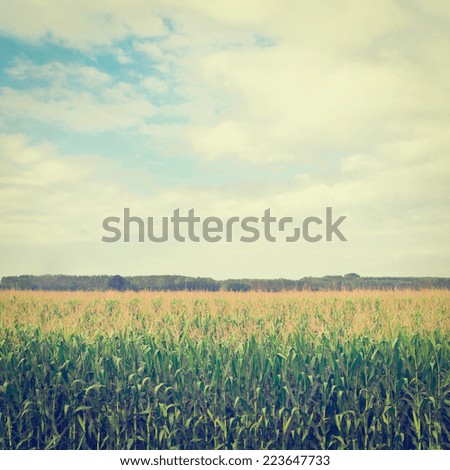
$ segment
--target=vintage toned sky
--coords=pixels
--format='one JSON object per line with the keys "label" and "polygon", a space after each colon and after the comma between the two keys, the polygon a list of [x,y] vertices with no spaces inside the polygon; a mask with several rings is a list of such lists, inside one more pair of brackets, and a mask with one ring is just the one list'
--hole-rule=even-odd
{"label": "vintage toned sky", "polygon": [[[297,277],[355,272],[364,275],[449,276],[450,116],[450,2],[445,0],[313,1],[281,0],[130,0],[126,1],[96,0],[0,0],[0,274],[180,274],[216,277]],[[328,205],[339,215],[348,215],[342,227],[349,242],[246,243],[102,243],[102,219],[121,214],[125,206],[140,217],[169,215],[178,207],[184,212],[193,207],[200,217],[260,216],[267,207],[277,216],[323,216]]]}

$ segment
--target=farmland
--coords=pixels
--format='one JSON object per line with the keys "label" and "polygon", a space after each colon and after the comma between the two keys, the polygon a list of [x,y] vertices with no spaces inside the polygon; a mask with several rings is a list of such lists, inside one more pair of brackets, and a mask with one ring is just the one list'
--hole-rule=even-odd
{"label": "farmland", "polygon": [[415,291],[289,292],[272,293],[244,292],[80,292],[0,291],[0,449],[450,449],[450,292],[442,290]]}

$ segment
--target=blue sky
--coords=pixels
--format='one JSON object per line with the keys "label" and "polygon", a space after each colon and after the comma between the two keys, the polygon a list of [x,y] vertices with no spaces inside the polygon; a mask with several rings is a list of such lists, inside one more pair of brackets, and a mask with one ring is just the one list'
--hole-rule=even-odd
{"label": "blue sky", "polygon": [[[217,277],[296,277],[357,272],[366,275],[449,275],[449,153],[450,11],[447,1],[379,1],[310,2],[289,0],[256,2],[181,0],[119,2],[62,0],[55,2],[17,0],[0,6],[0,231],[1,275],[28,273],[98,274],[102,273],[143,274],[175,273]],[[346,217],[347,242],[311,245],[259,242],[250,246],[237,243],[206,244],[102,244],[102,220],[129,207],[140,217],[169,215],[178,207],[185,210],[194,207],[200,216],[260,216],[268,206],[278,216],[321,216],[328,205]]]}

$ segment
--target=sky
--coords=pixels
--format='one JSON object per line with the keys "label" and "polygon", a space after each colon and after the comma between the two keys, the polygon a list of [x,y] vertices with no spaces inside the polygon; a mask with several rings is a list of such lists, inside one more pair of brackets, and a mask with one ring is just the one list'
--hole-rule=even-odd
{"label": "sky", "polygon": [[[356,273],[366,276],[450,276],[450,3],[444,0],[315,1],[291,0],[149,0],[33,0],[0,1],[0,276],[24,274],[176,274],[225,278],[291,278]],[[336,217],[347,216],[340,227],[347,240],[287,243],[281,236],[274,243],[261,239],[253,243],[231,242],[138,242],[137,237],[128,242],[104,243],[103,219],[123,216],[124,207],[143,219],[153,217],[156,223],[178,208],[184,214],[193,207],[200,218],[261,217],[268,207],[277,218],[285,216],[301,221],[308,217],[325,218],[326,207],[332,207]],[[311,231],[324,234],[324,226],[311,226]]]}

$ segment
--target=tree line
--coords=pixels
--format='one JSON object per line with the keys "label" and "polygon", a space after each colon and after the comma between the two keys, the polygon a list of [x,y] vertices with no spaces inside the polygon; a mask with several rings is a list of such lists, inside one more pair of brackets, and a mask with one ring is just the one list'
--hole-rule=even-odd
{"label": "tree line", "polygon": [[424,289],[450,289],[450,278],[426,277],[362,277],[355,273],[318,277],[304,277],[298,280],[284,279],[229,279],[221,281],[205,277],[195,277],[175,275],[151,275],[145,276],[97,275],[87,276],[65,275],[31,275],[9,276],[1,278],[0,289],[35,290],[70,291],[105,291],[109,290],[124,291],[128,290],[135,291],[180,291],[184,290],[199,291],[262,291],[277,292],[287,290],[308,290],[312,291],[329,290],[344,290],[367,289],[376,290],[411,289],[415,290]]}

